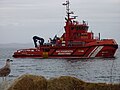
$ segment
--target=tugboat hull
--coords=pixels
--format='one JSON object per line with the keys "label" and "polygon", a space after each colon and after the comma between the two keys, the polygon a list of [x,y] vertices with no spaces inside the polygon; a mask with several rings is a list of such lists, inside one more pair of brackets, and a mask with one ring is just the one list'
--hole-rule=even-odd
{"label": "tugboat hull", "polygon": [[49,51],[44,51],[37,48],[27,49],[18,50],[18,51],[14,53],[13,57],[18,58],[113,58],[116,51],[118,47],[117,45],[102,45],[98,46],[94,45],[95,46],[91,46],[75,47],[51,47],[47,48],[49,47],[46,48],[49,49]]}

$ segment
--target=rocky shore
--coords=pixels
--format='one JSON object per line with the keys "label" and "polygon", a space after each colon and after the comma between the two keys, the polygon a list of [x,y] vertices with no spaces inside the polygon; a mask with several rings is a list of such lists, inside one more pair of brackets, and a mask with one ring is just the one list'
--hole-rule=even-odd
{"label": "rocky shore", "polygon": [[6,90],[120,90],[120,84],[114,84],[98,83],[91,83],[85,82],[81,80],[74,77],[68,76],[62,76],[54,78],[48,79],[44,78],[46,77],[41,76],[26,74],[24,75],[23,75],[18,78],[12,82]]}

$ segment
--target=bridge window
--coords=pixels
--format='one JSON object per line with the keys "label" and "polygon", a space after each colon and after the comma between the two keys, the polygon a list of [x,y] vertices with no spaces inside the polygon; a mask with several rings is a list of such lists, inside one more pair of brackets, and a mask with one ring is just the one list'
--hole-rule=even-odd
{"label": "bridge window", "polygon": [[88,26],[76,26],[76,30],[88,30]]}
{"label": "bridge window", "polygon": [[73,27],[73,26],[69,29],[74,30],[74,29],[77,30],[88,30],[88,26],[79,26]]}
{"label": "bridge window", "polygon": [[79,28],[77,25],[76,30],[80,30],[80,26]]}

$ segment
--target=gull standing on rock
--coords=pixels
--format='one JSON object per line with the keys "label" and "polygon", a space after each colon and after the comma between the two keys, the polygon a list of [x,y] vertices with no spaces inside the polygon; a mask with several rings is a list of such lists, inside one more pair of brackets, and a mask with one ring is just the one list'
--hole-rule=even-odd
{"label": "gull standing on rock", "polygon": [[3,77],[3,81],[6,80],[6,76],[8,76],[9,75],[11,71],[10,66],[10,62],[13,60],[7,59],[5,65],[5,66],[0,69],[0,77]]}

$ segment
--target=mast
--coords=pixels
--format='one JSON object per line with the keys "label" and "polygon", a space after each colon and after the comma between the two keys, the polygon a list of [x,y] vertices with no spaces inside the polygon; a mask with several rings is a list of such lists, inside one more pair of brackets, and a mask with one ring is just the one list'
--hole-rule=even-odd
{"label": "mast", "polygon": [[65,16],[66,24],[64,28],[65,28],[66,35],[65,39],[66,43],[67,46],[70,40],[70,36],[71,34],[70,30],[70,26],[72,22],[71,19],[70,14],[72,14],[74,13],[70,11],[70,4],[69,0],[66,0],[66,2],[62,4],[65,6],[66,6],[66,12],[67,16],[66,14],[67,18]]}
{"label": "mast", "polygon": [[64,4],[63,2],[64,7],[65,5],[66,7],[67,18],[69,21],[70,17],[70,13],[71,14],[74,12],[70,12],[70,5],[69,0],[67,0]]}

